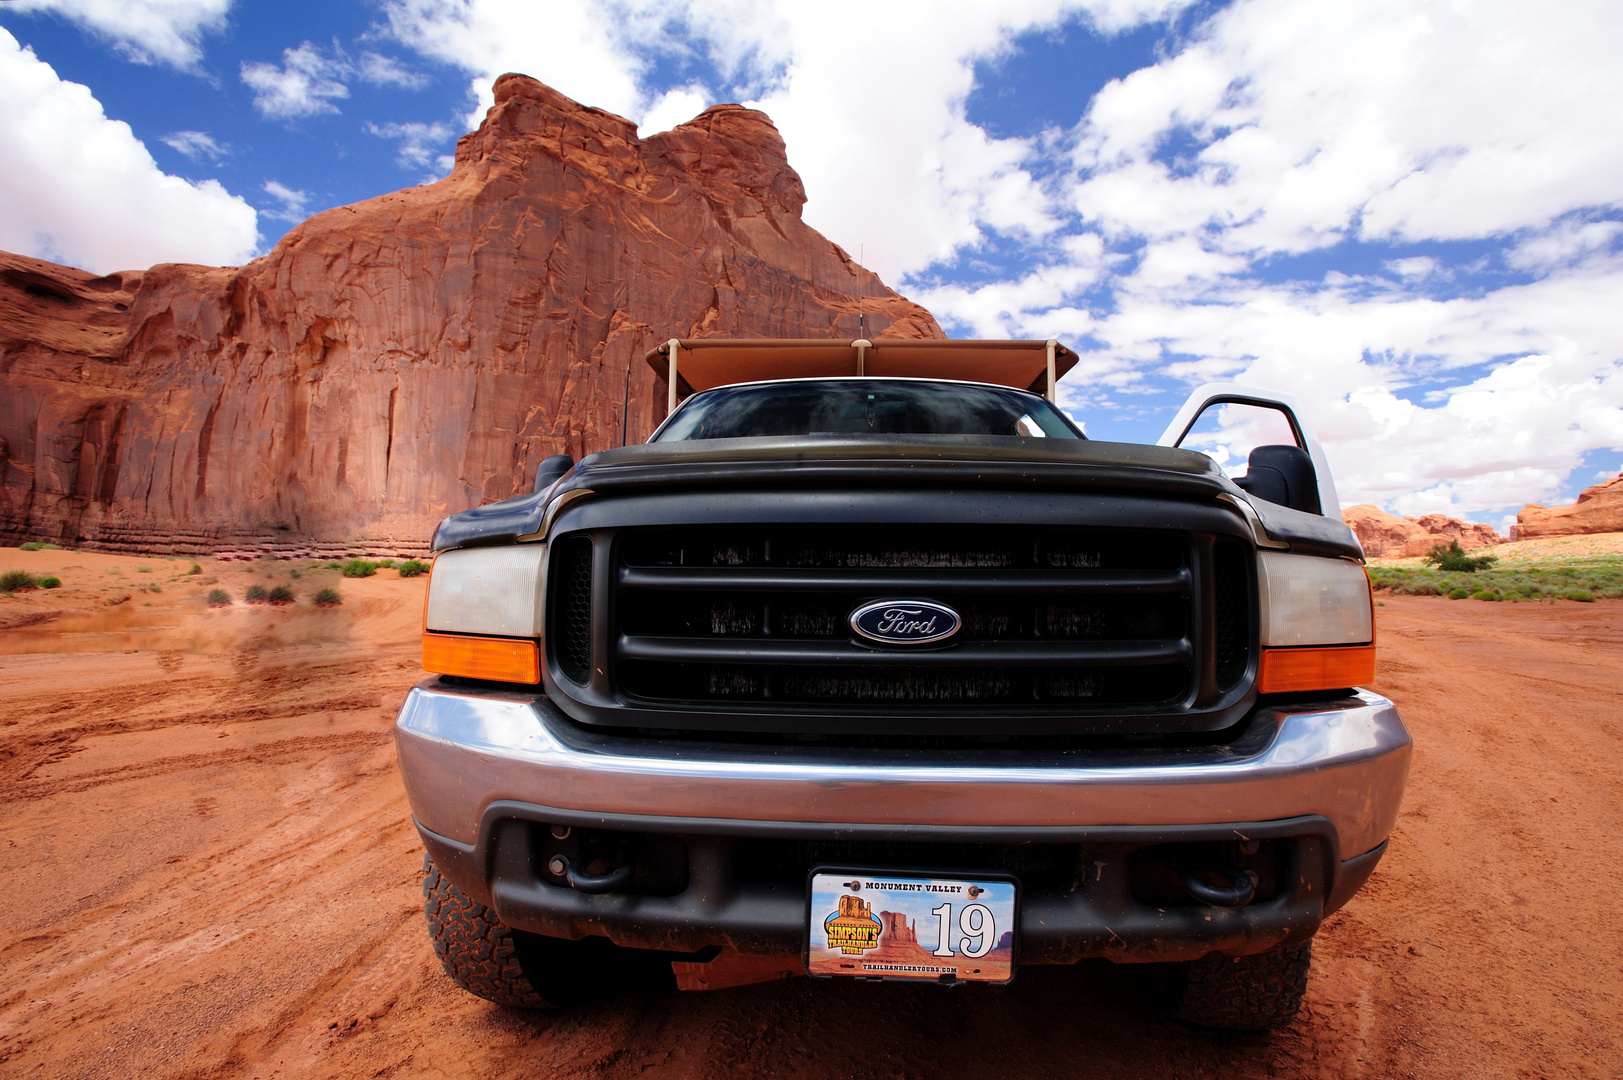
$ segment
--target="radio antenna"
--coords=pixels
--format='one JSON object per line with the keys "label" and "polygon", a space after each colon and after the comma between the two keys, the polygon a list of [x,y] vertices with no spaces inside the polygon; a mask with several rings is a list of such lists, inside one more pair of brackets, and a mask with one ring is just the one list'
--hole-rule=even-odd
{"label": "radio antenna", "polygon": [[859,339],[866,339],[867,335],[865,327],[865,316],[863,304],[863,293],[860,276],[860,270],[865,262],[865,244],[859,244],[859,256],[858,267],[859,273],[855,274],[859,306],[859,330],[858,335]]}

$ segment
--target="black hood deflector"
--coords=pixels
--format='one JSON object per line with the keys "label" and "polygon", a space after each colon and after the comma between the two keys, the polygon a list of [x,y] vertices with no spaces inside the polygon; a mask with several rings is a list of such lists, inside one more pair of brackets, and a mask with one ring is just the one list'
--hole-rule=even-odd
{"label": "black hood deflector", "polygon": [[[588,489],[599,495],[769,486],[773,489],[912,486],[1124,492],[1188,499],[1247,498],[1204,453],[1158,446],[1094,441],[980,436],[868,436],[727,439],[646,444],[619,448],[588,456],[547,491],[517,497],[452,515],[437,527],[433,550],[510,543],[539,532],[548,503],[569,490]],[[1300,550],[1362,558],[1356,539],[1343,523],[1270,505],[1262,517],[1268,533]]]}

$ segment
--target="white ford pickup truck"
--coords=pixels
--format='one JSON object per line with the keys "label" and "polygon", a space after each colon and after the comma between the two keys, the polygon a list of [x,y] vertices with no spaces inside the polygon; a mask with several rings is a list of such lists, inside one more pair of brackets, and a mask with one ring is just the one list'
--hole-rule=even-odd
{"label": "white ford pickup truck", "polygon": [[[670,961],[682,988],[718,989],[788,976],[1004,983],[1027,964],[1073,964],[1086,957],[1157,965],[1173,1015],[1198,1024],[1256,1030],[1288,1023],[1300,1007],[1316,928],[1359,890],[1384,852],[1405,784],[1412,744],[1393,704],[1368,690],[1375,654],[1371,593],[1359,544],[1343,523],[1324,453],[1288,398],[1237,386],[1203,386],[1155,446],[1090,441],[1053,403],[1054,383],[1077,359],[1055,341],[669,341],[647,357],[668,387],[670,414],[646,444],[542,462],[532,494],[452,515],[437,529],[423,636],[424,667],[437,675],[411,689],[395,724],[400,765],[425,858],[429,931],[446,972],[470,992],[510,1006],[562,1006],[580,997],[615,954]],[[1206,410],[1239,404],[1270,411],[1291,440],[1257,446],[1237,479],[1180,443]]]}

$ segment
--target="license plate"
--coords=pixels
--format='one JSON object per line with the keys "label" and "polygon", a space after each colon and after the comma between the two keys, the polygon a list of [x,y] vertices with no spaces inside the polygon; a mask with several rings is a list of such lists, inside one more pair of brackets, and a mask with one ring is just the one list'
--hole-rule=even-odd
{"label": "license plate", "polygon": [[807,961],[809,975],[937,981],[1010,982],[1014,972],[1017,904],[1017,883],[1006,878],[988,877],[893,875],[879,871],[818,869],[811,874]]}

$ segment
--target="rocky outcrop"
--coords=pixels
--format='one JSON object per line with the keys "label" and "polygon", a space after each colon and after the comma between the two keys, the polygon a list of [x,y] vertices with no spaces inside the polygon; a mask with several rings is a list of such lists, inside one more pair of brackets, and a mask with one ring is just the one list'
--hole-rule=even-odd
{"label": "rocky outcrop", "polygon": [[884,945],[894,946],[917,945],[916,929],[904,913],[880,911],[881,929],[880,942]]}
{"label": "rocky outcrop", "polygon": [[805,193],[768,116],[734,105],[715,106],[681,127],[640,141],[631,121],[581,105],[524,76],[506,75],[480,128],[462,139],[447,179],[319,214],[289,232],[270,254],[240,269],[171,265],[101,277],[29,258],[0,254],[0,541],[44,537],[112,549],[202,551],[255,544],[292,549],[420,551],[443,515],[527,490],[536,465],[552,453],[584,454],[644,438],[663,416],[665,393],[641,358],[655,342],[674,336],[857,336],[860,310],[870,336],[943,337],[930,313],[896,294],[800,219]]}
{"label": "rocky outcrop", "polygon": [[1518,514],[1513,530],[1514,540],[1525,540],[1564,535],[1623,532],[1623,472],[1618,477],[1583,490],[1573,505],[1549,508],[1539,504],[1527,504]]}
{"label": "rocky outcrop", "polygon": [[1431,514],[1416,518],[1405,518],[1389,514],[1370,504],[1360,504],[1342,509],[1343,520],[1355,533],[1367,557],[1416,557],[1424,555],[1437,545],[1457,540],[1465,551],[1504,543],[1505,539],[1488,525],[1466,522],[1439,514]]}

